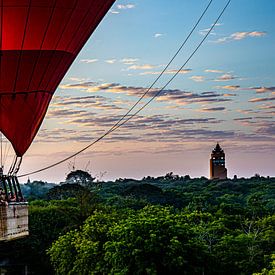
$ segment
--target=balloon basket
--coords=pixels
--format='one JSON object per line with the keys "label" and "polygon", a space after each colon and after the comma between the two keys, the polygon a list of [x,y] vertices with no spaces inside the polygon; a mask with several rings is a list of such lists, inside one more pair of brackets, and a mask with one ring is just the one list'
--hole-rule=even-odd
{"label": "balloon basket", "polygon": [[7,241],[14,240],[20,238],[22,238],[29,235],[28,224],[28,203],[26,202],[17,203],[15,202],[11,202],[13,203],[8,203],[8,205],[1,205],[0,208],[0,241]]}
{"label": "balloon basket", "polygon": [[1,183],[0,184],[0,230],[0,241],[8,241],[24,237],[29,235],[28,224],[28,203],[24,200],[17,177],[13,176],[1,176],[0,179]]}

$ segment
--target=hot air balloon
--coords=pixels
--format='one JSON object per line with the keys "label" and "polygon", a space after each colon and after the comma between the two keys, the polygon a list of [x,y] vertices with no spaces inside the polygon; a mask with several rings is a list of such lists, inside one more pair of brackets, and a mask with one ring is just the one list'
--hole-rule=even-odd
{"label": "hot air balloon", "polygon": [[[115,0],[0,0],[0,130],[11,143],[17,156],[18,164],[15,160],[8,176],[0,175],[2,195],[6,197],[8,205],[0,205],[1,216],[8,218],[16,210],[19,217],[17,222],[20,229],[16,231],[15,227],[1,230],[8,225],[1,218],[0,229],[0,240],[28,234],[26,218],[20,220],[20,216],[27,216],[27,206],[22,195],[16,175],[22,157],[31,144],[42,122],[53,94],[70,66],[88,39],[109,9]],[[10,196],[14,197],[16,201],[12,202]]]}

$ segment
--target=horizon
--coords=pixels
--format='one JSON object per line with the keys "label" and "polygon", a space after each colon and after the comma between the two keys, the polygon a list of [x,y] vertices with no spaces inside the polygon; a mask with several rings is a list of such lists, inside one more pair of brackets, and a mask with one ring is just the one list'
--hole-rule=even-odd
{"label": "horizon", "polygon": [[[163,175],[159,175],[155,177],[152,177],[149,175],[142,178],[119,178],[111,180],[103,180],[95,179],[93,183],[101,183],[116,182],[120,180],[121,179],[122,181],[127,180],[139,181],[141,182],[147,178],[147,177],[151,177],[153,179],[164,177],[168,174],[172,173],[173,176],[178,176],[184,178],[185,176],[189,176],[191,181],[192,180],[197,180],[206,179],[209,181],[213,181],[215,182],[220,181],[224,181],[231,180],[229,181],[236,180],[250,180],[257,177],[266,179],[270,180],[271,179],[275,179],[275,177],[269,176],[263,176],[256,173],[253,176],[249,177],[238,177],[235,179],[234,177],[230,178],[222,179],[211,179],[203,176],[199,177],[190,177],[190,175],[179,175],[172,172],[167,172],[167,173]],[[48,184],[54,184],[58,185],[65,184],[72,184],[70,183],[66,183],[66,179],[63,180],[65,181],[57,182],[51,182],[39,180],[30,180],[30,183],[38,182],[42,182]],[[29,183],[28,181],[26,182],[21,182],[20,185],[24,185]],[[73,170],[76,171],[78,170]]]}

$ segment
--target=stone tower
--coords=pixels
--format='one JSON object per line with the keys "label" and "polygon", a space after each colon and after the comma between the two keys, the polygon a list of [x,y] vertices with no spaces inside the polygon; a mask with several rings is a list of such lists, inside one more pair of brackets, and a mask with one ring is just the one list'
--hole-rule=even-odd
{"label": "stone tower", "polygon": [[213,150],[211,154],[210,165],[210,179],[226,179],[227,177],[227,170],[225,167],[225,156],[224,152],[220,146],[218,142],[216,146]]}

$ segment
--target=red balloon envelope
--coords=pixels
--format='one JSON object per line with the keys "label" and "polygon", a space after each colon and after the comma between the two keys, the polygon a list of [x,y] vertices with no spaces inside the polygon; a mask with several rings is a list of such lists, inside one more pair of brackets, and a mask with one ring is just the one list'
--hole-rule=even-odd
{"label": "red balloon envelope", "polygon": [[115,0],[0,0],[0,129],[12,144],[17,156],[22,156],[26,151],[34,138],[45,115],[52,95],[73,61],[85,43],[109,9]]}

